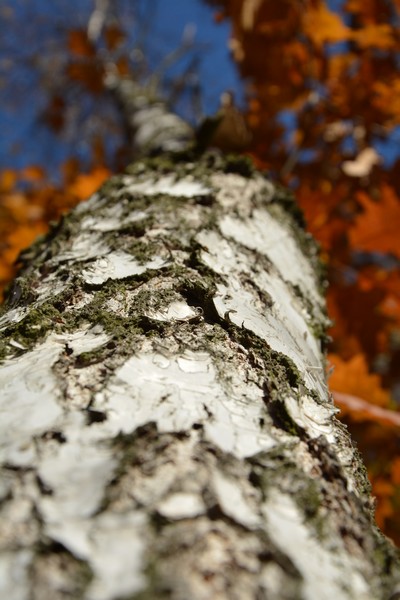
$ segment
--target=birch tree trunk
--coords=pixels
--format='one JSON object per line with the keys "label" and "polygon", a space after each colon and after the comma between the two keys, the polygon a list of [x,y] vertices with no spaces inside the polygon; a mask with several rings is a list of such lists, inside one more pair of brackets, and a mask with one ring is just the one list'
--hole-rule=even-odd
{"label": "birch tree trunk", "polygon": [[189,152],[136,161],[124,174],[111,179],[93,196],[74,210],[22,256],[23,266],[1,315],[0,434],[3,470],[0,485],[1,597],[10,600],[59,600],[68,598],[93,600],[152,599],[373,600],[395,598],[400,575],[397,552],[376,528],[367,474],[344,426],[337,421],[326,383],[323,349],[327,321],[316,250],[288,196],[251,168],[247,160],[210,153],[197,157]]}

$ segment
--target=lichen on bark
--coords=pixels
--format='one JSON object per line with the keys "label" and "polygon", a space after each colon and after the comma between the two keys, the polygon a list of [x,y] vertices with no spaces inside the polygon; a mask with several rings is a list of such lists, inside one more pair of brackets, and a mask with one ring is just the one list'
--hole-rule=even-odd
{"label": "lichen on bark", "polygon": [[2,341],[0,376],[1,440],[4,474],[1,492],[3,590],[10,599],[75,597],[96,600],[131,598],[274,598],[279,599],[388,598],[399,576],[396,552],[374,526],[368,481],[347,432],[336,420],[324,373],[323,334],[327,322],[315,246],[301,227],[298,215],[287,211],[281,193],[245,160],[211,153],[199,157],[189,153],[141,160],[104,186],[22,256],[22,270],[0,318]]}

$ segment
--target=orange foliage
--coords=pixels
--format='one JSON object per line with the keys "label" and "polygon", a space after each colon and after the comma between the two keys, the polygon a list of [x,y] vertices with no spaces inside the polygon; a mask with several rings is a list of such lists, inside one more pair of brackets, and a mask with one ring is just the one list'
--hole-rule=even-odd
{"label": "orange foliage", "polygon": [[320,48],[326,43],[332,43],[347,40],[351,37],[351,31],[343,22],[337,13],[331,12],[325,4],[321,3],[314,7],[312,7],[308,10],[304,12],[303,25],[303,30],[305,34],[316,46]]}
{"label": "orange foliage", "polygon": [[[337,392],[355,396],[360,396],[365,402],[375,406],[388,407],[390,400],[390,395],[382,387],[381,378],[379,375],[369,373],[368,367],[365,355],[361,354],[357,354],[347,361],[343,360],[338,356],[334,354],[330,354],[329,359],[334,367],[334,371],[330,378],[330,386]],[[343,405],[346,400],[342,397]],[[399,426],[400,424],[400,413],[399,416]]]}
{"label": "orange foliage", "polygon": [[111,175],[107,168],[99,166],[94,168],[89,174],[79,174],[76,179],[69,187],[71,193],[81,200],[83,200],[87,198],[98,189],[103,182]]}
{"label": "orange foliage", "polygon": [[[64,186],[58,187],[46,183],[43,170],[39,167],[34,166],[27,168],[20,172],[9,170],[3,171],[0,175],[0,248],[2,259],[0,263],[0,294],[4,289],[6,285],[13,277],[16,271],[15,262],[20,251],[30,245],[38,235],[45,233],[48,229],[48,223],[53,220],[58,219],[61,215],[94,192],[111,174],[109,170],[99,165],[86,174],[78,174],[76,170],[77,164],[69,161],[65,166]],[[29,187],[28,191],[18,191],[18,182],[34,182],[37,187]]]}
{"label": "orange foliage", "polygon": [[364,211],[358,215],[349,233],[350,242],[353,247],[368,251],[373,251],[396,254],[400,259],[400,206],[399,199],[393,188],[383,184],[378,200],[373,200],[364,192],[358,192],[357,198]]}
{"label": "orange foliage", "polygon": [[86,57],[90,56],[91,57],[95,55],[95,49],[92,43],[88,38],[86,30],[78,29],[69,32],[68,37],[68,47],[71,53],[77,56]]}
{"label": "orange foliage", "polygon": [[373,24],[362,28],[361,30],[352,32],[351,39],[355,41],[361,49],[373,48],[384,50],[392,49],[396,47],[396,40],[393,27],[392,27],[387,24]]}

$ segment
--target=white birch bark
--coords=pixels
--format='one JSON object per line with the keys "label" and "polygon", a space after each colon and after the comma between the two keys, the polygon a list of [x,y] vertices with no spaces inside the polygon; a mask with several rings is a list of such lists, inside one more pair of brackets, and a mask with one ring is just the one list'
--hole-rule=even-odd
{"label": "white birch bark", "polygon": [[209,154],[195,161],[164,157],[135,163],[127,174],[112,178],[101,190],[69,214],[52,232],[23,255],[24,265],[1,316],[0,427],[2,474],[0,485],[0,597],[10,600],[56,600],[60,599],[119,600],[127,598],[315,600],[344,599],[371,600],[390,598],[400,578],[396,551],[374,526],[372,501],[365,470],[345,428],[337,420],[327,387],[321,343],[326,322],[314,244],[285,208],[284,195],[245,162]]}

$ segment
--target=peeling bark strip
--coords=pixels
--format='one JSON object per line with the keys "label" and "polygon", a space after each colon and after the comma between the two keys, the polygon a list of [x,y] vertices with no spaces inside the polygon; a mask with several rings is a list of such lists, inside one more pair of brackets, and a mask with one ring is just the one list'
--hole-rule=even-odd
{"label": "peeling bark strip", "polygon": [[3,472],[1,480],[1,597],[9,600],[114,599],[325,599],[388,599],[395,591],[400,569],[395,550],[373,525],[372,504],[366,473],[344,427],[337,421],[325,380],[322,347],[326,322],[314,244],[286,209],[290,201],[244,161],[209,154],[196,161],[162,158],[138,162],[124,175],[111,179],[95,196],[79,206],[23,256],[24,267],[14,286],[1,318],[0,419]]}

